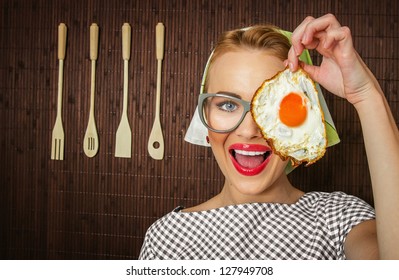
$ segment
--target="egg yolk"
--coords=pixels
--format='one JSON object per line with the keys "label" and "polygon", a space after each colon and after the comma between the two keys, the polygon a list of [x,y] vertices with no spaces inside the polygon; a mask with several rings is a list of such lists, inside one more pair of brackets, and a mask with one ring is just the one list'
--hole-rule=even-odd
{"label": "egg yolk", "polygon": [[282,100],[280,104],[279,115],[281,122],[288,126],[293,127],[301,125],[306,119],[307,115],[307,110],[306,105],[304,101],[300,95],[295,93],[290,93],[285,96]]}

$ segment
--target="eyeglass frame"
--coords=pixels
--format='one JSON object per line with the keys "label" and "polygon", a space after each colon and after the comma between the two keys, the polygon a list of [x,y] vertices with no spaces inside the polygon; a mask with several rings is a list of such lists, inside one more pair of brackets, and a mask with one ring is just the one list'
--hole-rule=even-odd
{"label": "eyeglass frame", "polygon": [[[251,111],[251,102],[246,101],[242,99],[228,94],[218,93],[201,93],[199,96],[198,100],[199,116],[201,121],[207,129],[217,133],[228,133],[233,131],[239,127],[247,114],[247,113]],[[244,110],[241,117],[237,123],[233,128],[226,130],[218,130],[213,128],[208,125],[204,117],[204,109],[203,111],[204,100],[209,97],[223,97],[231,99],[243,105]]]}

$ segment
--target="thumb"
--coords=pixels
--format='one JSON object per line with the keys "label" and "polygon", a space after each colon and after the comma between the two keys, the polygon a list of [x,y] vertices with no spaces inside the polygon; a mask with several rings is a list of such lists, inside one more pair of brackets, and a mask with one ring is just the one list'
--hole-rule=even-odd
{"label": "thumb", "polygon": [[299,62],[301,68],[308,74],[311,79],[317,82],[318,82],[318,71],[319,67],[317,66],[307,64],[301,61],[300,64]]}

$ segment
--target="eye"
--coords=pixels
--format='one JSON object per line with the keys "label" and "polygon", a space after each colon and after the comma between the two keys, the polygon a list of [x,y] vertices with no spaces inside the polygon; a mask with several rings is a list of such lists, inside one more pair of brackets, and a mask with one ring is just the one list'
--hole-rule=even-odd
{"label": "eye", "polygon": [[224,100],[226,101],[219,102],[217,105],[217,106],[220,110],[228,112],[232,112],[238,109],[239,105],[234,102],[230,100]]}

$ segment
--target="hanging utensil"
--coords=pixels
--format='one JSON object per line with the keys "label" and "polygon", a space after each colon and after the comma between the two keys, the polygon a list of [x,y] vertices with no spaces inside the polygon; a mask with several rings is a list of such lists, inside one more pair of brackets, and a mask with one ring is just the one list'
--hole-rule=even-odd
{"label": "hanging utensil", "polygon": [[124,64],[124,72],[123,95],[123,107],[121,120],[118,128],[116,134],[115,157],[131,158],[131,131],[128,120],[127,116],[128,96],[128,62],[130,58],[131,36],[131,28],[129,24],[125,23],[122,27],[122,53]]}
{"label": "hanging utensil", "polygon": [[152,158],[158,160],[162,160],[164,155],[164,142],[160,120],[160,104],[161,76],[162,62],[164,54],[164,34],[165,26],[161,23],[156,24],[156,47],[157,69],[156,97],[156,104],[155,117],[151,133],[150,134],[148,144],[148,152]]}
{"label": "hanging utensil", "polygon": [[94,113],[94,103],[95,95],[94,97],[95,89],[95,82],[96,62],[98,55],[98,48],[99,28],[97,24],[93,23],[90,27],[90,49],[91,71],[91,83],[90,104],[90,108],[89,119],[83,143],[83,149],[85,154],[89,157],[93,157],[97,154],[99,147],[99,142]]}
{"label": "hanging utensil", "polygon": [[65,58],[66,46],[67,27],[64,23],[60,23],[58,27],[58,54],[59,66],[58,87],[57,108],[57,112],[55,124],[53,128],[52,134],[51,157],[52,160],[64,160],[64,131],[62,121],[62,99],[63,77],[63,63]]}

